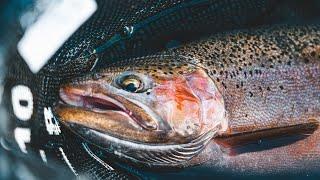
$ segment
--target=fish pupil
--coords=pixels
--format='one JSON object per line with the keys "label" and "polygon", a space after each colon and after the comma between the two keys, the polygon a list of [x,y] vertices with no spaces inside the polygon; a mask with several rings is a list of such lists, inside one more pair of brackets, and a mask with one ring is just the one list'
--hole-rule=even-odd
{"label": "fish pupil", "polygon": [[133,83],[129,83],[125,88],[125,90],[129,91],[130,92],[136,92],[138,88],[139,87],[135,87],[137,86]]}

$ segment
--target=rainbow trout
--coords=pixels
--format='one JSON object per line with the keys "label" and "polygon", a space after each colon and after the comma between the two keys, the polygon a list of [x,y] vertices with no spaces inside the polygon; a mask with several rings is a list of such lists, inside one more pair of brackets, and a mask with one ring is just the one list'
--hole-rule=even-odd
{"label": "rainbow trout", "polygon": [[[62,122],[77,134],[101,149],[129,162],[150,167],[183,167],[202,163],[210,169],[227,169],[237,171],[275,171],[298,169],[315,169],[320,167],[320,146],[318,126],[320,118],[320,25],[310,25],[308,26],[279,26],[254,30],[244,30],[212,36],[180,47],[153,55],[110,63],[107,67],[73,80],[62,85],[59,92],[60,100],[56,107],[56,111]],[[265,148],[251,146],[268,142]],[[289,158],[291,163],[281,163]]]}

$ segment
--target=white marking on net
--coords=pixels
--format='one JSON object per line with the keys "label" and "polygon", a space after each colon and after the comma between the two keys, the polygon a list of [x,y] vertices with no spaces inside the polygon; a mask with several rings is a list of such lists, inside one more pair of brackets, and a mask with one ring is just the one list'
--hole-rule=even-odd
{"label": "white marking on net", "polygon": [[47,163],[47,160],[46,155],[44,150],[40,149],[39,148],[39,152],[41,157],[43,161],[43,162]]}
{"label": "white marking on net", "polygon": [[20,149],[23,153],[27,153],[26,147],[25,143],[29,143],[31,140],[31,130],[28,128],[24,128],[16,127],[18,128],[14,129],[14,136],[17,143]]}
{"label": "white marking on net", "polygon": [[60,151],[64,160],[73,173],[77,176],[78,176],[78,173],[77,173],[72,165],[68,159],[65,153],[64,154],[64,150],[60,147],[59,146],[59,151]]}
{"label": "white marking on net", "polygon": [[105,167],[106,169],[111,170],[113,171],[114,169],[109,165],[102,160],[94,154],[86,144],[82,143],[82,145],[88,154],[97,161]]}
{"label": "white marking on net", "polygon": [[[16,85],[18,86],[14,86],[11,91],[11,98],[13,110],[14,113],[17,117],[18,118],[23,121],[26,121],[30,119],[33,113],[33,96],[31,91],[29,87],[22,85]],[[22,102],[27,103],[25,104],[21,104]]]}
{"label": "white marking on net", "polygon": [[59,135],[61,132],[60,128],[59,123],[54,116],[50,107],[45,107],[44,110],[44,116],[46,128],[47,132],[51,135]]}
{"label": "white marking on net", "polygon": [[49,7],[43,14],[39,16],[38,20],[33,24],[28,27],[24,35],[18,44],[18,51],[24,59],[33,73],[37,73],[54,54],[73,33],[96,11],[97,7],[95,0],[61,0]]}

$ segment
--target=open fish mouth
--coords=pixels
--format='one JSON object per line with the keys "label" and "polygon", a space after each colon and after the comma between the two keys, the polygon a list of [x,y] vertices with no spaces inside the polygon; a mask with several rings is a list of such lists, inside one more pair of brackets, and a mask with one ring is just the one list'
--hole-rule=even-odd
{"label": "open fish mouth", "polygon": [[[69,117],[68,119],[72,121],[75,117],[80,125],[81,123],[85,124],[102,131],[108,128],[117,128],[111,125],[123,125],[127,123],[126,127],[136,130],[153,130],[157,128],[157,123],[144,121],[121,103],[115,99],[101,93],[93,93],[88,90],[84,90],[73,88],[62,88],[60,91],[60,95],[61,99],[60,106],[65,106],[63,107],[66,111],[62,114]],[[86,118],[93,117],[93,119],[82,119],[81,115]],[[89,121],[94,124],[88,124],[82,121]],[[83,114],[78,114],[81,108]],[[83,116],[84,114],[89,116]],[[109,118],[102,118],[107,117]]]}

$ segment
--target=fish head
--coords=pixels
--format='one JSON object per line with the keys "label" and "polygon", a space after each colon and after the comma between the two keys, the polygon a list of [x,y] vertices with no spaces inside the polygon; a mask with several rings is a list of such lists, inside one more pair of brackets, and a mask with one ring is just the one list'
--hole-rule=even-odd
{"label": "fish head", "polygon": [[86,76],[73,80],[69,83],[62,85],[60,91],[60,103],[57,109],[58,114],[63,123],[68,124],[76,124],[99,132],[129,142],[160,145],[187,144],[196,140],[208,133],[213,136],[210,132],[214,131],[214,134],[224,131],[227,127],[223,97],[219,92],[214,83],[203,68],[199,67],[195,64],[181,57],[169,56],[151,56],[148,57],[116,62],[101,70]]}

